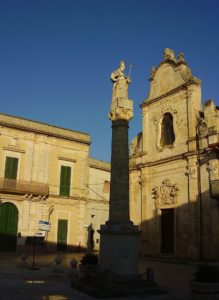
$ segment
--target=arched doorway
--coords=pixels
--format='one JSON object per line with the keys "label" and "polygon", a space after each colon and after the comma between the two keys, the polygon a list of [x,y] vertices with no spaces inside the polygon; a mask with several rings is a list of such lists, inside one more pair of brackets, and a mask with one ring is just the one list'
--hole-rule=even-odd
{"label": "arched doorway", "polygon": [[13,204],[8,202],[1,205],[0,206],[0,251],[16,251],[17,237],[18,217],[18,211],[17,207]]}

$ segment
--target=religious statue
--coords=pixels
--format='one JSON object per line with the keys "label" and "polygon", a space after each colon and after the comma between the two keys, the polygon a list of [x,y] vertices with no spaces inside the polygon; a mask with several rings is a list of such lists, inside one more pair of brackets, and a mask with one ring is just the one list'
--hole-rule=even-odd
{"label": "religious statue", "polygon": [[110,111],[108,115],[109,119],[113,121],[118,120],[124,120],[129,121],[133,116],[133,101],[129,99],[128,98],[128,87],[131,82],[130,75],[132,65],[130,65],[130,69],[127,77],[124,73],[125,67],[125,63],[124,61],[120,61],[119,68],[113,72],[111,74],[111,80],[113,83],[112,101],[111,104]]}
{"label": "religious statue", "polygon": [[118,69],[111,73],[111,81],[113,82],[113,86],[112,103],[115,99],[116,100],[119,98],[123,98],[128,99],[128,86],[131,82],[130,75],[131,67],[129,73],[129,74],[127,77],[124,73],[125,67],[125,63],[124,61],[120,61],[120,64]]}

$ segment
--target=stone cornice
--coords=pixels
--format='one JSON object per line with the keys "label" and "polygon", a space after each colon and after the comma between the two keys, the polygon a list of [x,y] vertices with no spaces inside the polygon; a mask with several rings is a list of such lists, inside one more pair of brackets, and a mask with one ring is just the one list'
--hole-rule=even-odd
{"label": "stone cornice", "polygon": [[69,204],[67,205],[74,203],[71,201],[87,201],[87,198],[86,197],[74,196],[65,197],[53,194],[49,194],[49,196],[48,200],[53,201],[57,201],[58,204]]}
{"label": "stone cornice", "polygon": [[155,166],[161,164],[166,163],[177,160],[185,159],[190,156],[195,156],[198,154],[195,152],[188,152],[184,153],[181,153],[183,154],[173,156],[158,160],[154,161],[152,161],[144,163],[137,164],[136,166],[132,166],[130,167],[130,171],[137,169],[139,169],[143,167],[148,167]]}
{"label": "stone cornice", "polygon": [[23,153],[25,153],[25,150],[20,149],[16,147],[15,147],[10,146],[6,147],[1,148],[4,150],[16,152]]}
{"label": "stone cornice", "polygon": [[77,160],[75,159],[63,157],[61,157],[59,155],[58,160],[59,160],[71,162],[75,163]]}
{"label": "stone cornice", "polygon": [[99,169],[105,171],[109,171],[110,173],[111,168],[111,164],[108,162],[95,159],[91,158],[89,160],[89,166],[93,168]]}
{"label": "stone cornice", "polygon": [[48,124],[21,118],[20,117],[16,117],[4,114],[0,114],[0,126],[3,126],[15,129],[31,132],[50,136],[54,137],[68,140],[73,141],[90,145],[91,141],[90,140],[90,135],[86,133],[79,132],[54,126]]}
{"label": "stone cornice", "polygon": [[87,201],[87,203],[92,202],[93,204],[93,202],[101,204],[101,203],[105,204],[109,204],[109,200],[103,199],[104,198],[100,199],[88,198]]}

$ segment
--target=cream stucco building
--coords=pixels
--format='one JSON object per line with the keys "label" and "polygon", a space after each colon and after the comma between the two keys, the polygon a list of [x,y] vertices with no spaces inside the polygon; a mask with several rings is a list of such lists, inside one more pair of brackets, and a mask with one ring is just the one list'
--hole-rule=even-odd
{"label": "cream stucco building", "polygon": [[92,224],[94,230],[94,246],[97,250],[99,246],[99,239],[96,231],[107,218],[108,209],[110,170],[110,164],[89,158],[90,136],[87,134],[11,116],[0,114],[0,221],[1,251],[12,251],[24,248],[28,237],[35,236],[45,236],[47,250],[58,250],[63,251],[87,248],[88,226]]}
{"label": "cream stucco building", "polygon": [[219,173],[218,166],[218,158],[219,110],[211,99],[202,106],[201,89],[201,81],[193,75],[181,52],[176,59],[172,49],[164,49],[163,59],[157,67],[151,69],[149,95],[141,105],[142,113],[142,131],[132,141],[130,147],[130,177],[131,211],[132,220],[141,227],[142,232],[141,239],[141,253],[145,255],[158,256],[171,256],[183,259],[197,259],[201,258],[212,259],[219,259],[219,211],[218,188]]}

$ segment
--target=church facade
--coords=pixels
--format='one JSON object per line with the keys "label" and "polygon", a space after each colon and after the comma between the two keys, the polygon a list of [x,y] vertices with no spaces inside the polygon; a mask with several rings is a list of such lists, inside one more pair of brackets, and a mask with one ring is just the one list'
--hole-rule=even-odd
{"label": "church facade", "polygon": [[0,251],[23,251],[27,250],[33,236],[39,237],[45,240],[47,250],[56,251],[63,251],[80,250],[87,247],[88,235],[88,228],[92,228],[94,249],[99,249],[99,237],[96,231],[108,216],[109,185],[110,177],[110,164],[90,158],[89,154],[90,144],[90,135],[16,117],[0,114],[0,235]]}
{"label": "church facade", "polygon": [[219,154],[218,150],[219,122],[219,110],[211,99],[203,105],[201,95],[201,81],[193,75],[181,52],[176,59],[173,50],[166,48],[163,54],[163,59],[157,67],[151,69],[149,94],[141,106],[143,119],[142,124],[142,131],[133,140],[130,145],[130,173],[131,217],[133,222],[140,225],[142,231],[140,248],[142,255],[174,257],[178,259],[207,259],[214,260],[219,258],[219,210],[218,187],[219,173],[218,164]]}

